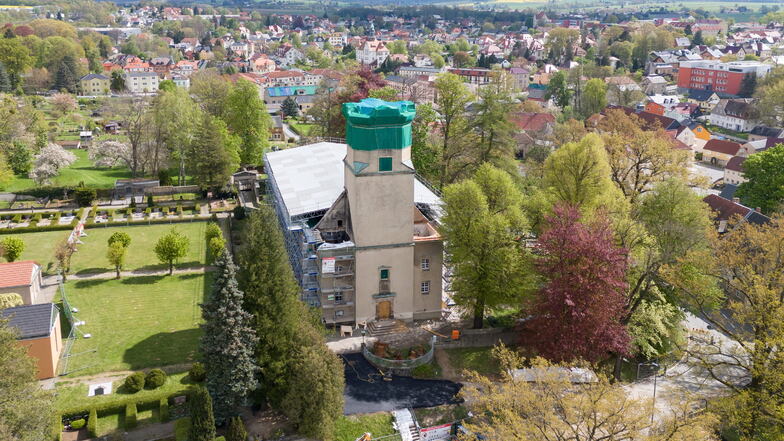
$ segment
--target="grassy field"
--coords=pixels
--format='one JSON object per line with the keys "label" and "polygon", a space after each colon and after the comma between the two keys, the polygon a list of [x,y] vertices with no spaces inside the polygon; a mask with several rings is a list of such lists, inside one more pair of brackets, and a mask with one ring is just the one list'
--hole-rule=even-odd
{"label": "grassy field", "polygon": [[458,371],[469,370],[475,371],[484,376],[496,376],[500,374],[500,367],[497,361],[492,355],[492,347],[478,347],[474,348],[463,348],[445,349],[452,367]]}
{"label": "grassy field", "polygon": [[131,243],[126,255],[125,270],[148,269],[165,269],[166,265],[160,263],[154,253],[154,247],[158,239],[174,228],[190,239],[190,246],[186,257],[179,262],[179,266],[189,266],[205,264],[206,250],[204,235],[207,222],[184,222],[175,224],[164,224],[90,228],[86,230],[87,236],[80,239],[84,243],[78,246],[78,250],[72,258],[72,272],[81,274],[114,271],[106,256],[108,238],[117,231],[125,232],[131,236]]}
{"label": "grassy field", "polygon": [[291,120],[289,123],[290,127],[301,136],[309,136],[311,130],[314,125],[312,124],[301,123]]}
{"label": "grassy field", "polygon": [[[52,185],[57,186],[75,186],[82,182],[88,187],[99,188],[110,188],[114,186],[115,180],[125,178],[130,178],[130,173],[128,169],[123,167],[111,168],[103,168],[95,167],[93,162],[88,158],[88,154],[86,150],[69,150],[76,155],[77,160],[67,168],[62,169],[59,175],[53,179]],[[17,176],[5,187],[4,191],[11,192],[19,191],[37,187],[33,180],[25,176]]]}
{"label": "grassy field", "polygon": [[78,309],[74,319],[86,321],[84,325],[79,327],[80,332],[92,334],[90,339],[77,338],[70,354],[81,354],[70,357],[68,370],[77,376],[120,370],[134,370],[192,362],[196,356],[200,332],[198,325],[202,319],[198,304],[202,302],[210,286],[211,278],[210,274],[190,274],[167,276],[148,276],[119,279],[68,281],[65,287],[70,304]]}
{"label": "grassy field", "polygon": [[57,243],[68,237],[70,231],[66,230],[64,231],[54,231],[30,233],[13,234],[12,237],[17,237],[23,240],[25,244],[25,248],[19,260],[33,260],[41,265],[45,273],[50,274],[55,273],[54,248]]}
{"label": "grassy field", "polygon": [[374,439],[385,435],[390,435],[395,433],[394,429],[392,425],[393,418],[391,414],[383,413],[363,415],[342,416],[336,421],[335,436],[336,441],[354,441],[366,432],[371,433]]}

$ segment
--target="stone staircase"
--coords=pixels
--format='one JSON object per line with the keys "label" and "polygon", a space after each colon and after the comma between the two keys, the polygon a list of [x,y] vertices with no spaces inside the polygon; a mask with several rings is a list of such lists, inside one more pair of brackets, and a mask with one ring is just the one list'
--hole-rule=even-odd
{"label": "stone staircase", "polygon": [[373,321],[368,324],[368,331],[370,336],[376,337],[388,335],[406,331],[408,329],[402,320],[380,320],[378,321]]}
{"label": "stone staircase", "polygon": [[408,429],[409,435],[408,439],[412,441],[419,441],[421,440],[420,433],[414,422],[410,423]]}

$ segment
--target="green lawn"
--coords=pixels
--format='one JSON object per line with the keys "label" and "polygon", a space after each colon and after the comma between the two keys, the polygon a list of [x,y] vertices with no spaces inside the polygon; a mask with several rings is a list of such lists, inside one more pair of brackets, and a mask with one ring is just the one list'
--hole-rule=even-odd
{"label": "green lawn", "polygon": [[394,434],[395,432],[392,426],[393,418],[391,414],[385,413],[375,413],[377,414],[360,415],[342,416],[336,421],[335,436],[336,441],[354,441],[366,432],[370,432],[374,439],[381,436]]}
{"label": "green lawn", "polygon": [[[88,157],[87,150],[83,149],[69,150],[76,155],[77,160],[67,168],[62,169],[59,175],[53,179],[52,185],[57,186],[75,186],[82,182],[88,187],[99,188],[113,188],[116,179],[130,178],[130,173],[128,169],[123,167],[111,168],[101,168],[95,167],[93,162]],[[32,188],[37,186],[34,181],[26,176],[21,176],[17,175],[6,187],[3,191],[10,192],[20,191]]]}
{"label": "green lawn", "polygon": [[78,309],[74,319],[86,322],[78,330],[91,334],[91,338],[77,338],[71,351],[72,356],[69,362],[68,371],[77,376],[120,370],[133,370],[193,362],[197,354],[198,342],[201,332],[198,326],[201,320],[200,304],[210,286],[211,278],[210,274],[189,274],[185,275],[136,277],[120,279],[68,281],[65,288],[71,306]]}
{"label": "green lawn", "polygon": [[87,236],[81,238],[82,243],[72,258],[72,273],[84,273],[114,271],[106,256],[108,238],[115,232],[120,231],[125,232],[131,236],[131,243],[126,255],[125,270],[148,269],[163,269],[167,266],[160,263],[154,253],[154,247],[158,239],[174,228],[190,239],[190,246],[187,255],[178,264],[182,266],[204,265],[206,256],[205,235],[206,222],[184,222],[173,224],[134,225],[127,226],[97,227],[86,229]]}
{"label": "green lawn", "polygon": [[451,366],[458,371],[469,370],[475,371],[484,376],[495,376],[500,374],[500,366],[496,359],[491,354],[493,347],[477,347],[475,348],[463,348],[445,349],[450,361]]}
{"label": "green lawn", "polygon": [[289,122],[290,127],[301,136],[309,136],[311,130],[314,125],[312,124],[302,123],[290,121]]}
{"label": "green lawn", "polygon": [[[59,242],[68,237],[70,230],[53,231],[30,233],[24,233],[12,234],[11,236],[21,238],[25,244],[25,248],[19,260],[33,260],[40,264],[45,272],[50,274],[55,272],[54,248]],[[0,236],[1,238],[7,236]]]}

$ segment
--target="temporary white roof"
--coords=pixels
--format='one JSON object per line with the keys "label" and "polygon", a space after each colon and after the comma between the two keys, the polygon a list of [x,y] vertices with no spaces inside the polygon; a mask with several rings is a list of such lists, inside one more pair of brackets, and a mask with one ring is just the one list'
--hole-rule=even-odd
{"label": "temporary white roof", "polygon": [[[266,171],[277,187],[289,218],[316,211],[329,209],[334,202],[344,190],[344,161],[347,145],[342,143],[320,142],[313,144],[266,153]],[[414,202],[438,207],[441,203],[441,199],[417,179],[415,179],[414,192]]]}

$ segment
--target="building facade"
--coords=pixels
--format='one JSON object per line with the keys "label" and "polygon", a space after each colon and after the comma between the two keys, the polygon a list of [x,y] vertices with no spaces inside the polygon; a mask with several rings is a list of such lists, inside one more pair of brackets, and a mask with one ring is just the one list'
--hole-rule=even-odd
{"label": "building facade", "polygon": [[156,93],[159,87],[159,78],[157,74],[153,72],[130,72],[125,75],[126,85],[128,91],[135,94],[148,93]]}
{"label": "building facade", "polygon": [[83,95],[107,95],[110,90],[110,78],[104,75],[91,73],[79,79],[81,91]]}
{"label": "building facade", "polygon": [[701,60],[697,61],[684,61],[680,63],[678,75],[678,87],[684,89],[698,89],[712,91],[728,95],[738,95],[742,92],[743,80],[747,75],[753,75],[759,78],[764,76],[771,70],[771,66],[755,61],[744,61],[722,62],[711,60]]}
{"label": "building facade", "polygon": [[415,174],[411,160],[411,122],[416,114],[414,104],[406,101],[391,103],[369,98],[359,103],[346,103],[342,109],[347,121],[347,144],[321,143],[265,154],[269,184],[283,228],[292,265],[303,289],[303,300],[322,309],[324,322],[328,324],[349,323],[365,323],[376,320],[398,319],[407,321],[440,317],[443,285],[443,241],[437,229],[441,201]]}

